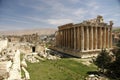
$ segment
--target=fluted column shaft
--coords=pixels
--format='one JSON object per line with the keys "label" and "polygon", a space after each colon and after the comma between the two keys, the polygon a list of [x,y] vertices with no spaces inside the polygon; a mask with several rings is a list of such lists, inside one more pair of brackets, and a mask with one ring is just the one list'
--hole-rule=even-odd
{"label": "fluted column shaft", "polygon": [[79,27],[77,27],[77,45],[76,43],[77,47],[78,51],[79,49],[79,39],[80,41],[79,36]]}
{"label": "fluted column shaft", "polygon": [[84,28],[85,27],[81,26],[81,51],[84,51]]}
{"label": "fluted column shaft", "polygon": [[93,27],[91,27],[90,32],[90,36],[91,34],[90,38],[91,50],[93,50]]}
{"label": "fluted column shaft", "polygon": [[64,30],[62,30],[63,34],[63,38],[62,45],[64,48]]}
{"label": "fluted column shaft", "polygon": [[86,49],[89,50],[89,29],[90,28],[86,27],[86,35],[87,36],[86,39],[87,37],[86,41],[87,39]]}
{"label": "fluted column shaft", "polygon": [[107,32],[106,30],[107,36],[107,47],[109,50],[109,28],[107,26]]}
{"label": "fluted column shaft", "polygon": [[76,36],[77,30],[76,32],[76,27],[74,27],[74,50],[76,50],[76,38],[77,40]]}
{"label": "fluted column shaft", "polygon": [[67,29],[65,30],[66,34],[66,43],[65,41],[66,45],[66,49],[68,46],[68,30]]}
{"label": "fluted column shaft", "polygon": [[59,46],[60,39],[59,38],[59,31],[57,31],[56,40],[56,45]]}
{"label": "fluted column shaft", "polygon": [[110,44],[109,43],[110,42],[109,37],[110,33],[109,35],[109,27],[108,29],[108,49]]}
{"label": "fluted column shaft", "polygon": [[110,27],[110,48],[112,48],[112,27]]}
{"label": "fluted column shaft", "polygon": [[62,31],[60,29],[60,39],[59,37],[60,41],[60,47],[62,47],[63,35]]}
{"label": "fluted column shaft", "polygon": [[102,27],[100,27],[100,49],[102,49]]}
{"label": "fluted column shaft", "polygon": [[104,48],[106,48],[106,27],[104,27]]}
{"label": "fluted column shaft", "polygon": [[65,30],[63,30],[64,34],[64,39],[63,44],[65,48],[65,42],[66,38],[65,40],[66,35],[65,34]]}
{"label": "fluted column shaft", "polygon": [[71,29],[71,47],[73,50],[74,46],[74,32],[73,34],[74,31],[72,27]]}
{"label": "fluted column shaft", "polygon": [[81,35],[80,30],[81,32],[80,28],[81,29],[79,25],[78,30],[78,48],[80,51],[81,47],[81,38],[80,33]]}
{"label": "fluted column shaft", "polygon": [[64,39],[63,34],[63,30],[61,30],[61,38],[62,36],[61,43],[61,48],[63,45],[63,39],[64,41],[63,37]]}
{"label": "fluted column shaft", "polygon": [[95,27],[95,49],[97,49],[97,39],[98,41],[97,36],[97,27]]}
{"label": "fluted column shaft", "polygon": [[70,48],[70,29],[68,29],[68,48]]}
{"label": "fluted column shaft", "polygon": [[69,46],[70,46],[69,48],[71,48],[71,31],[71,27],[69,30],[69,34],[70,38],[69,36],[70,42]]}

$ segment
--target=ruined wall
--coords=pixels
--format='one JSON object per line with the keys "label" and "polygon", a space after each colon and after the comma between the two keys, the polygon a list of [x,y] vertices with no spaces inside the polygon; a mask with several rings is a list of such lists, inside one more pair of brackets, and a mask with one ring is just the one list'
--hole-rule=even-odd
{"label": "ruined wall", "polygon": [[0,52],[7,47],[8,43],[8,40],[0,40]]}
{"label": "ruined wall", "polygon": [[35,47],[36,49],[35,50],[36,52],[40,52],[45,50],[45,46],[41,45],[36,45]]}
{"label": "ruined wall", "polygon": [[36,34],[26,35],[18,36],[10,35],[12,36],[7,36],[9,42],[26,42],[35,43],[39,41],[40,39],[39,40],[39,36],[36,32]]}

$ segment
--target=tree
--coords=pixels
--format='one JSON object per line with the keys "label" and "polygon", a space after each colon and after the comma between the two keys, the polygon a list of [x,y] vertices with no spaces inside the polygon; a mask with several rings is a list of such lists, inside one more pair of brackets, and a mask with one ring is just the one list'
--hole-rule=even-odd
{"label": "tree", "polygon": [[120,47],[120,39],[116,45],[119,49]]}
{"label": "tree", "polygon": [[117,51],[114,52],[115,57],[115,61],[111,63],[109,70],[111,71],[114,78],[120,78],[120,39],[117,44]]}
{"label": "tree", "polygon": [[108,69],[108,67],[111,61],[111,57],[110,57],[108,52],[106,50],[102,50],[98,56],[97,57],[95,61],[95,64],[100,68],[103,73],[104,73],[104,70],[107,69]]}

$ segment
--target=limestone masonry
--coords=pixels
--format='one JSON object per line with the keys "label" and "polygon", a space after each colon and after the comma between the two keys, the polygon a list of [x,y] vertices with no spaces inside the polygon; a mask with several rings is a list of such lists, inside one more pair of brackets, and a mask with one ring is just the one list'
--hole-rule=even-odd
{"label": "limestone masonry", "polygon": [[112,27],[113,23],[112,21],[108,22],[110,23],[108,24],[103,21],[103,17],[99,15],[98,17],[97,15],[97,18],[89,20],[84,21],[81,23],[75,24],[71,23],[63,25],[58,27],[58,31],[56,33],[56,44],[54,48],[53,49],[75,56],[80,57],[86,57],[93,56],[97,55],[98,52],[102,50],[100,49],[104,49],[111,50],[112,48]]}

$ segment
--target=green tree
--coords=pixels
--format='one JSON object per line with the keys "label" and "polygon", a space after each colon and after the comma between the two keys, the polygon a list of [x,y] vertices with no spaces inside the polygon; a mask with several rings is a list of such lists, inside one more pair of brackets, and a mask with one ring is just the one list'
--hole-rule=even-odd
{"label": "green tree", "polygon": [[117,51],[114,52],[115,57],[115,61],[112,62],[109,69],[111,72],[114,78],[120,78],[120,39],[117,44]]}
{"label": "green tree", "polygon": [[98,69],[99,67],[104,74],[105,69],[108,69],[108,67],[111,61],[111,57],[110,57],[108,52],[106,50],[102,50],[98,56],[97,57],[95,61],[95,63],[98,67]]}
{"label": "green tree", "polygon": [[119,49],[120,47],[120,39],[116,45]]}

